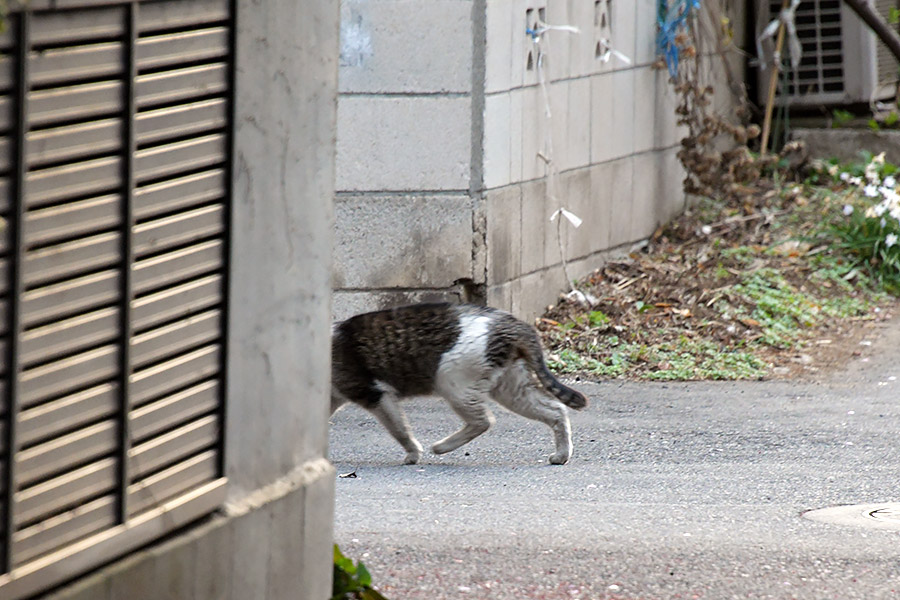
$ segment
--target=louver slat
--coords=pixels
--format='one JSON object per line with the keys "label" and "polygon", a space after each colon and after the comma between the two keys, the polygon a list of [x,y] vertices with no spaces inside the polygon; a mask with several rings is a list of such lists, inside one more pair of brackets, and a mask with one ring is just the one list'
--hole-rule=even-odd
{"label": "louver slat", "polygon": [[110,78],[122,75],[124,52],[122,44],[113,42],[70,48],[51,50],[33,54],[30,60],[30,70],[32,85],[43,87],[57,86],[64,83],[75,82],[80,80]]}
{"label": "louver slat", "polygon": [[138,41],[136,51],[136,60],[139,71],[143,72],[150,69],[156,69],[189,63],[219,59],[226,55],[228,48],[228,30],[224,27],[215,27],[209,29],[196,31],[162,35],[143,38]]}
{"label": "louver slat", "polygon": [[223,294],[222,279],[221,275],[212,275],[177,286],[168,288],[154,294],[148,295],[135,301],[132,310],[132,321],[134,329],[139,332],[149,327],[192,313],[206,309],[220,302]]}
{"label": "louver slat", "polygon": [[107,528],[115,524],[115,514],[116,500],[111,496],[106,496],[35,525],[16,532],[13,536],[15,551],[14,563],[19,565],[49,551]]}
{"label": "louver slat", "polygon": [[120,287],[120,275],[118,271],[106,271],[69,280],[59,283],[28,291],[22,297],[22,317],[24,325],[28,327],[55,317],[62,318],[95,306],[103,305],[113,301],[117,298]]}
{"label": "louver slat", "polygon": [[114,113],[122,108],[123,84],[119,81],[106,81],[97,83],[71,86],[32,92],[29,96],[29,122],[31,126],[44,126],[58,122],[71,122]]}
{"label": "louver slat", "polygon": [[65,509],[72,508],[84,503],[88,499],[112,490],[116,482],[117,468],[115,459],[107,458],[34,486],[17,495],[17,522],[28,523],[41,519]]}
{"label": "louver slat", "polygon": [[18,436],[22,446],[31,446],[38,442],[87,425],[100,419],[109,417],[117,410],[119,389],[116,383],[106,383],[99,386],[24,410],[20,415]]}
{"label": "louver slat", "polygon": [[139,223],[149,218],[180,209],[186,209],[199,204],[223,198],[226,190],[225,173],[222,169],[214,169],[181,178],[167,180],[160,183],[139,188],[135,194],[134,205],[135,216]]}
{"label": "louver slat", "polygon": [[180,389],[218,374],[220,359],[220,349],[218,345],[212,345],[165,362],[137,373],[133,376],[131,402],[138,407],[147,401],[173,393]]}

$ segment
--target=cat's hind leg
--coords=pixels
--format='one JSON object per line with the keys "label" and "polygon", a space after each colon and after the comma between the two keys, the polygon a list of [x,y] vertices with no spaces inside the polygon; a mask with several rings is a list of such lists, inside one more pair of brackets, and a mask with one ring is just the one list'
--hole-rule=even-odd
{"label": "cat's hind leg", "polygon": [[458,394],[440,394],[447,400],[451,407],[464,421],[464,426],[456,432],[434,444],[431,448],[435,454],[442,454],[452,451],[469,442],[488,430],[493,424],[495,420],[486,403],[487,395],[475,390],[468,390],[464,393]]}
{"label": "cat's hind leg", "polygon": [[573,448],[571,438],[571,427],[566,408],[561,402],[538,386],[523,360],[517,360],[505,369],[495,382],[491,392],[491,397],[504,407],[524,417],[545,423],[553,430],[556,450],[549,458],[550,464],[565,464],[571,456]]}

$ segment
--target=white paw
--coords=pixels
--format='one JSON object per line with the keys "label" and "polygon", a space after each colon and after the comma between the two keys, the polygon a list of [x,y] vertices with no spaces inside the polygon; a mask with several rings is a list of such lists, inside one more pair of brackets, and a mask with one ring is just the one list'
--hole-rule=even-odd
{"label": "white paw", "polygon": [[549,457],[550,464],[558,465],[562,465],[567,463],[570,456],[568,452],[564,453],[558,452]]}
{"label": "white paw", "polygon": [[414,449],[408,452],[404,464],[409,465],[418,463],[422,455],[423,448],[419,442],[413,439],[413,443],[415,447]]}

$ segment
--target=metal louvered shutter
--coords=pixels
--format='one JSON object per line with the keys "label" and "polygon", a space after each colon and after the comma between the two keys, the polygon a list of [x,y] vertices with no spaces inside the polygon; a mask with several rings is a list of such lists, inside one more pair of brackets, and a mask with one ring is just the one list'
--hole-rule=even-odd
{"label": "metal louvered shutter", "polygon": [[223,501],[224,359],[230,165],[232,12],[230,0],[78,1],[31,0],[27,12],[14,14],[0,41],[0,347],[0,545],[0,596],[16,598],[42,590],[210,512]]}

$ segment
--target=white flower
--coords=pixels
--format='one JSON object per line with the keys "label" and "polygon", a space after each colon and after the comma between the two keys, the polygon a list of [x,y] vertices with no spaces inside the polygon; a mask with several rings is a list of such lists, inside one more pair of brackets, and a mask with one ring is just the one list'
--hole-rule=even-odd
{"label": "white flower", "polygon": [[878,167],[874,163],[870,163],[870,164],[866,166],[864,173],[866,179],[871,182],[876,182],[879,178],[878,171]]}
{"label": "white flower", "polygon": [[840,178],[843,182],[848,182],[851,177],[850,173],[846,171],[842,172],[841,171]]}
{"label": "white flower", "polygon": [[874,198],[879,196],[879,191],[876,185],[868,184],[864,189],[864,193],[867,197]]}
{"label": "white flower", "polygon": [[853,206],[849,204],[845,204],[843,208],[843,213],[845,216],[849,216],[853,214],[854,210]]}
{"label": "white flower", "polygon": [[862,178],[858,177],[851,177],[846,181],[851,184],[857,186],[862,186],[863,182]]}
{"label": "white flower", "polygon": [[886,212],[887,208],[887,207],[884,202],[879,204],[873,207],[874,215],[880,217]]}
{"label": "white flower", "polygon": [[898,235],[891,233],[885,237],[885,246],[889,248],[896,244],[898,240]]}
{"label": "white flower", "polygon": [[834,176],[838,173],[839,169],[839,165],[831,165],[827,167],[827,172],[830,176]]}
{"label": "white flower", "polygon": [[900,221],[900,206],[895,206],[890,209],[890,216],[896,220]]}
{"label": "white flower", "polygon": [[881,152],[872,159],[872,164],[876,164],[883,165],[885,162],[885,152]]}
{"label": "white flower", "polygon": [[894,188],[896,185],[896,180],[894,176],[888,175],[883,181],[883,185],[886,187],[890,188]]}
{"label": "white flower", "polygon": [[883,229],[886,225],[886,220],[883,216],[880,221],[880,227]]}

